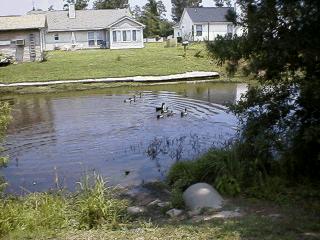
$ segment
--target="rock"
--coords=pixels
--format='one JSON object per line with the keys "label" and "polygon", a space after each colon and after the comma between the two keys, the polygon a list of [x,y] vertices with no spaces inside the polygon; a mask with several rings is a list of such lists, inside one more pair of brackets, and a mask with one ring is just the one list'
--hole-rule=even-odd
{"label": "rock", "polygon": [[222,208],[223,200],[223,199],[219,193],[210,185],[206,183],[199,183],[192,185],[183,193],[183,197],[186,207],[192,211],[195,210],[205,208],[209,208],[218,209]]}
{"label": "rock", "polygon": [[158,205],[156,206],[163,208],[163,207],[167,207],[170,206],[170,202],[160,202],[156,204]]}
{"label": "rock", "polygon": [[220,218],[224,219],[231,218],[241,217],[242,215],[241,213],[233,211],[223,211],[219,212],[213,215],[209,216],[206,216],[202,219],[205,221],[212,220],[210,219]]}
{"label": "rock", "polygon": [[188,215],[189,217],[193,217],[201,214],[201,209],[199,208],[197,209],[196,209],[192,211],[188,211]]}
{"label": "rock", "polygon": [[166,214],[170,216],[171,217],[176,217],[180,216],[183,212],[183,210],[177,209],[173,208],[175,209],[172,209],[166,212]]}
{"label": "rock", "polygon": [[155,199],[155,200],[149,203],[148,206],[154,206],[162,202],[161,201],[160,199]]}
{"label": "rock", "polygon": [[127,212],[131,215],[137,215],[145,212],[145,209],[142,207],[136,206],[132,206],[127,208]]}

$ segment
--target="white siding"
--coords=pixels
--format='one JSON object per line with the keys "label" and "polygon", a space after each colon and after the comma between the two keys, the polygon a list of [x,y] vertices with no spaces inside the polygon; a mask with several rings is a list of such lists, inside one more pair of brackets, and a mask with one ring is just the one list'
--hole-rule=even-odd
{"label": "white siding", "polygon": [[183,40],[187,40],[192,41],[192,27],[193,23],[188,13],[185,11],[182,17],[180,22],[180,26],[182,38]]}
{"label": "white siding", "polygon": [[[135,48],[142,48],[144,47],[143,38],[143,27],[140,25],[128,19],[124,19],[124,20],[112,26],[110,30],[110,49],[116,49]],[[130,37],[127,41],[123,41],[123,31],[129,31]],[[117,35],[117,41],[113,41],[113,34],[114,30],[115,32],[120,31],[120,39]],[[132,33],[134,30],[137,31],[137,34],[135,42],[132,37],[133,33]]]}
{"label": "white siding", "polygon": [[[55,47],[66,48],[73,48],[71,47],[80,48],[100,48],[98,47],[96,42],[96,45],[92,47],[93,46],[89,46],[88,41],[88,32],[92,32],[90,31],[74,31],[75,43],[73,47],[72,40],[72,32],[48,32],[46,35],[46,49],[49,50],[54,50]],[[95,36],[97,36],[97,34],[100,34],[104,37],[101,40],[108,42],[107,35],[105,30],[101,30],[97,31],[93,30],[94,33],[95,31]],[[59,40],[55,40],[54,35],[58,34],[59,38]],[[97,37],[94,38],[97,40]]]}

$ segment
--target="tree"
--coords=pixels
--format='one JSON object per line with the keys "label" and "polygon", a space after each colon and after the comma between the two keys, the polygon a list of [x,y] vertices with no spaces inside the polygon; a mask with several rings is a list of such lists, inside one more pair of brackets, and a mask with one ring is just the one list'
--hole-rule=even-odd
{"label": "tree", "polygon": [[63,10],[67,10],[69,5],[72,4],[76,5],[75,6],[75,9],[78,10],[82,10],[87,8],[88,6],[88,4],[90,0],[64,0],[65,4],[66,3],[63,8],[65,9]]}
{"label": "tree", "polygon": [[216,8],[217,7],[225,7],[223,6],[231,7],[231,0],[214,0]]}
{"label": "tree", "polygon": [[243,14],[239,20],[240,25],[246,29],[246,33],[241,37],[221,37],[216,42],[207,43],[208,49],[214,58],[218,59],[221,64],[226,62],[228,66],[232,65],[237,70],[241,61],[245,61],[245,65],[242,69],[248,74],[256,77],[259,81],[259,85],[250,88],[245,97],[236,105],[231,108],[241,121],[241,130],[239,138],[242,156],[247,164],[247,172],[255,166],[261,172],[268,175],[278,173],[285,174],[296,180],[300,177],[320,180],[320,160],[320,76],[320,37],[316,30],[320,24],[320,1],[304,0],[297,1],[265,0],[256,1],[248,0],[238,0]]}
{"label": "tree", "polygon": [[181,17],[184,10],[184,8],[189,7],[200,7],[202,0],[171,0],[172,6],[172,17],[175,22],[179,22]]}
{"label": "tree", "polygon": [[93,3],[94,9],[112,9],[123,8],[127,8],[129,6],[128,1],[129,0],[97,0]]}
{"label": "tree", "polygon": [[134,18],[138,21],[140,21],[141,15],[142,17],[142,12],[141,8],[137,5],[135,5],[134,9],[131,11]]}
{"label": "tree", "polygon": [[148,0],[147,4],[142,8],[141,16],[139,17],[139,21],[140,21],[147,26],[146,27],[144,31],[144,35],[147,37],[156,37],[161,36],[164,32],[166,35],[165,27],[168,26],[167,21],[165,18],[165,14],[166,10],[164,5],[162,1],[150,0]]}
{"label": "tree", "polygon": [[48,9],[48,11],[53,11],[54,10],[54,6],[52,5],[50,5]]}

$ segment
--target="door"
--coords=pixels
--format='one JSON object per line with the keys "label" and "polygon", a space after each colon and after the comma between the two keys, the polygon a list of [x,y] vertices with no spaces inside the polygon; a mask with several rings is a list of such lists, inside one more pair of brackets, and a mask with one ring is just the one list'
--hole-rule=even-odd
{"label": "door", "polygon": [[16,55],[15,57],[17,62],[21,62],[23,61],[24,51],[24,46],[16,46]]}

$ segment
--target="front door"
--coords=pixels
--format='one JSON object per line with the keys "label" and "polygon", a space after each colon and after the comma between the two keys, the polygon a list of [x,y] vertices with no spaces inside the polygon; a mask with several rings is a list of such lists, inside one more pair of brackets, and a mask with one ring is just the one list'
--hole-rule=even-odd
{"label": "front door", "polygon": [[24,50],[24,46],[16,46],[16,54],[15,58],[17,62],[22,62],[23,60]]}

